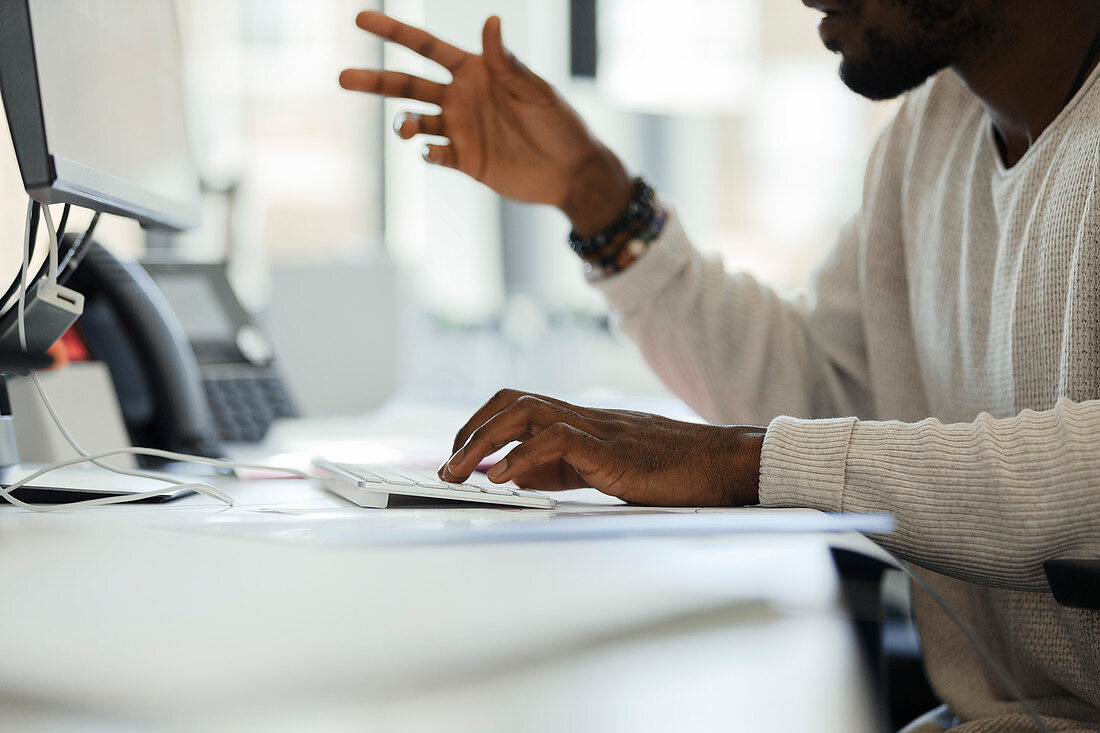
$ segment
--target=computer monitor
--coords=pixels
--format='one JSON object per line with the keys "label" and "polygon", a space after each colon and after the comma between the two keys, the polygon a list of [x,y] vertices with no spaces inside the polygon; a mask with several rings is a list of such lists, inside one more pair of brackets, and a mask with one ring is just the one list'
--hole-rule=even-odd
{"label": "computer monitor", "polygon": [[200,212],[200,186],[189,148],[182,89],[178,23],[173,0],[0,0],[0,90],[27,193],[43,204],[67,203],[134,219],[147,226],[179,230],[197,226]]}
{"label": "computer monitor", "polygon": [[[189,148],[182,85],[178,24],[174,0],[0,0],[0,92],[25,189],[38,204],[67,204],[130,218],[148,227],[181,231],[198,225],[201,204],[199,180]],[[0,357],[18,356],[19,368],[26,368],[68,328],[82,307],[82,298],[46,278],[41,245],[33,247],[25,296],[25,334],[19,334],[19,346],[32,353],[19,355],[10,344],[14,310],[9,296],[0,297]],[[25,499],[58,502],[97,494],[88,475],[51,474],[50,485],[24,488]],[[20,465],[5,393],[0,381],[0,485],[10,485],[30,468]],[[0,247],[15,252],[22,263],[24,241],[0,241]],[[6,272],[0,283],[0,295],[21,277]],[[0,361],[0,374],[13,368]],[[118,494],[133,493],[119,486]],[[134,492],[150,488],[142,483]]]}

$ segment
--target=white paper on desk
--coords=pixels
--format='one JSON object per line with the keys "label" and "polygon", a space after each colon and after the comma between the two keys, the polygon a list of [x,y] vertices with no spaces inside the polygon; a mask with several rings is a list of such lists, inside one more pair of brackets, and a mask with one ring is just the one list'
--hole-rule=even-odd
{"label": "white paper on desk", "polygon": [[893,530],[893,519],[885,515],[849,514],[827,514],[811,510],[736,509],[698,513],[686,510],[637,509],[633,511],[555,514],[527,512],[490,515],[445,510],[436,514],[420,511],[415,516],[374,509],[357,517],[267,516],[263,519],[228,515],[199,525],[188,523],[172,527],[181,530],[309,545],[332,546],[451,544],[474,543],[517,543],[604,540],[645,537],[696,537],[756,534],[832,533],[851,532],[882,534]]}
{"label": "white paper on desk", "polygon": [[695,537],[737,534],[813,533],[854,531],[869,534],[885,534],[893,529],[893,518],[884,515],[846,514],[827,514],[816,512],[761,510],[743,510],[736,513],[630,513],[585,515],[581,514],[559,515],[542,521],[497,523],[464,527],[446,526],[440,530],[419,533],[400,530],[393,532],[380,532],[368,540],[386,543],[531,542],[617,539],[635,537]]}

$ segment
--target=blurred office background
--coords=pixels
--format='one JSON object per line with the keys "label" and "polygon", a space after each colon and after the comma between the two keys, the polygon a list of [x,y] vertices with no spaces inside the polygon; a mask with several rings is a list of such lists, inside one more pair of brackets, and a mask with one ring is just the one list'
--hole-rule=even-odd
{"label": "blurred office background", "polygon": [[[395,395],[460,401],[478,401],[505,385],[575,397],[665,395],[632,346],[613,334],[602,299],[585,284],[578,263],[565,246],[568,223],[554,211],[507,202],[455,173],[423,165],[418,142],[402,142],[389,130],[392,117],[415,104],[375,100],[339,90],[336,76],[345,66],[397,68],[446,81],[446,73],[395,47],[386,48],[353,26],[354,16],[373,2],[358,0],[179,0],[195,154],[208,191],[204,228],[175,240],[151,239],[125,221],[106,221],[97,238],[117,252],[198,260],[230,259],[232,278],[244,302],[261,315],[273,335],[293,394],[309,414],[359,414]],[[836,61],[816,39],[817,16],[795,0],[682,0],[673,6],[654,0],[385,0],[385,10],[469,49],[479,49],[481,23],[490,13],[502,15],[506,43],[564,94],[634,170],[647,175],[679,210],[697,246],[787,292],[796,292],[858,204],[863,165],[872,143],[894,106],[869,104],[847,91],[836,77]],[[10,144],[0,145],[0,237],[22,237],[24,197]]]}

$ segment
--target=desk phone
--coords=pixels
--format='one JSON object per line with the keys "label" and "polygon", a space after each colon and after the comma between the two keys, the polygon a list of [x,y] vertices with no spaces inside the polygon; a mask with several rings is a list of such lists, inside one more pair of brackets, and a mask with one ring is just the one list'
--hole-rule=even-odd
{"label": "desk phone", "polygon": [[221,441],[247,443],[260,442],[275,419],[297,417],[298,413],[276,367],[274,350],[268,337],[256,324],[236,296],[228,280],[225,264],[146,261],[142,264],[179,318],[197,360],[204,390]]}

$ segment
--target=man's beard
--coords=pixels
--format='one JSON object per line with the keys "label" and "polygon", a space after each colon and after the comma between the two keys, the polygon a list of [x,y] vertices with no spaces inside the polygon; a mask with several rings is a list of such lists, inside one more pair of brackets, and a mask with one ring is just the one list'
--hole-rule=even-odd
{"label": "man's beard", "polygon": [[875,29],[870,29],[863,35],[867,57],[857,60],[843,59],[840,69],[841,79],[849,89],[871,100],[885,100],[894,98],[919,86],[932,76],[953,63],[955,55],[946,49],[932,48],[911,42],[900,42]]}
{"label": "man's beard", "polygon": [[[888,33],[881,28],[872,27],[864,31],[862,53],[857,59],[844,55],[840,70],[842,81],[853,91],[872,100],[892,99],[919,86],[935,74],[956,62],[961,46],[981,43],[989,34],[989,27],[960,7],[967,5],[959,0],[892,0],[909,14],[908,27],[898,35]],[[851,3],[858,8],[860,2]]]}

